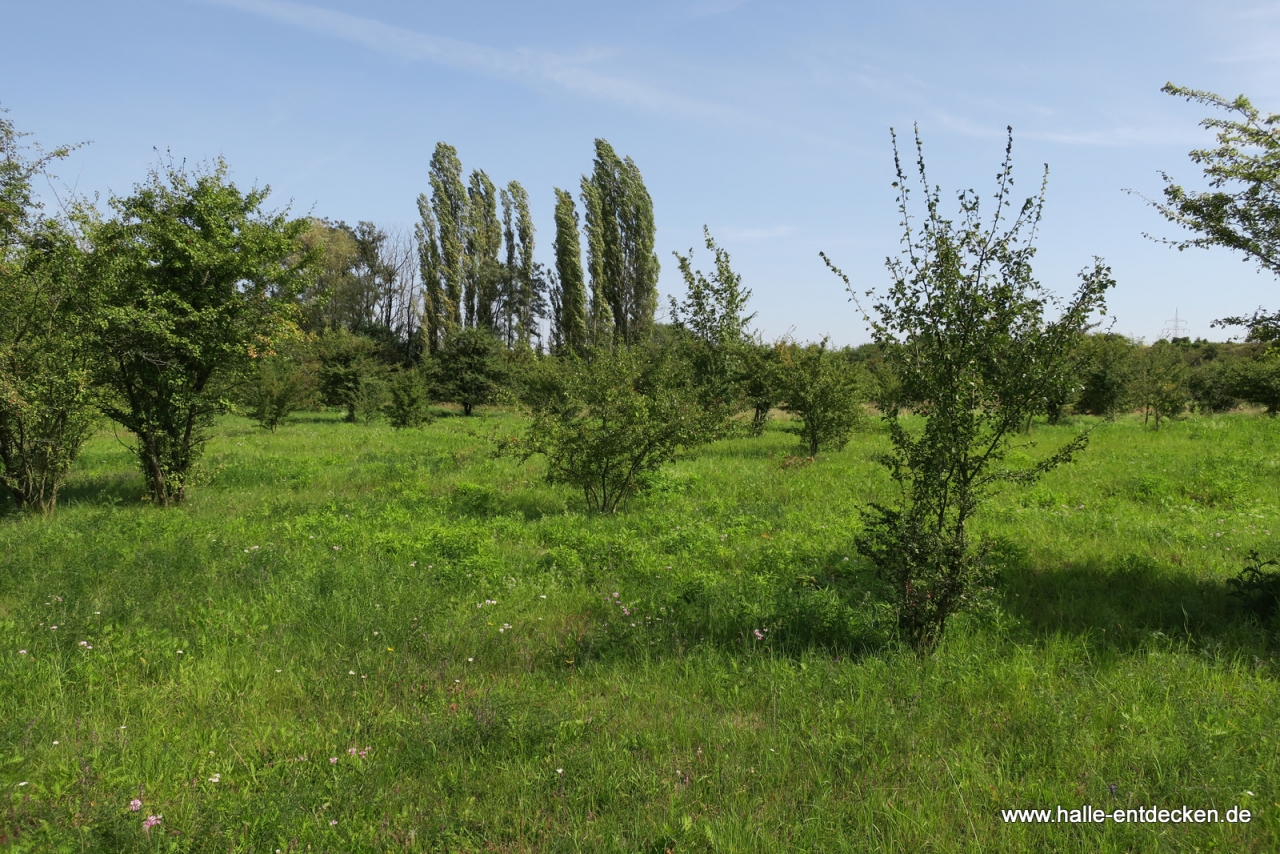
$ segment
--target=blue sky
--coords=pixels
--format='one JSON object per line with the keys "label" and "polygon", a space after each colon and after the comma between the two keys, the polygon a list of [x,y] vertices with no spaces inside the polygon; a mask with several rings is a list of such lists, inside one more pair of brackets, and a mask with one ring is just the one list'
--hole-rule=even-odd
{"label": "blue sky", "polygon": [[1198,175],[1186,152],[1212,140],[1197,124],[1207,111],[1159,92],[1165,82],[1248,96],[1263,110],[1280,111],[1280,4],[1218,2],[862,3],[666,0],[637,4],[600,0],[553,3],[234,0],[161,0],[116,3],[0,0],[6,34],[0,100],[17,126],[45,144],[92,140],[57,171],[82,193],[127,193],[164,149],[191,162],[224,155],[240,183],[270,183],[274,202],[299,213],[410,228],[432,149],[442,139],[458,148],[465,169],[483,168],[497,181],[520,180],[532,195],[542,261],[551,261],[553,186],[575,189],[599,136],[636,160],[654,199],[664,294],[681,289],[672,251],[698,246],[706,223],[752,291],[762,334],[858,344],[868,338],[860,317],[817,254],[825,250],[863,288],[885,284],[884,258],[899,249],[889,127],[905,135],[918,122],[931,174],[947,196],[968,186],[989,194],[1003,151],[1005,125],[1014,127],[1015,172],[1021,191],[1033,192],[1045,162],[1050,168],[1048,200],[1036,271],[1042,282],[1065,291],[1095,254],[1110,262],[1119,283],[1110,300],[1116,330],[1154,340],[1177,310],[1194,335],[1221,337],[1208,321],[1262,304],[1280,308],[1280,283],[1224,250],[1179,253],[1142,237],[1177,233],[1127,188],[1155,197],[1161,169],[1190,184]]}

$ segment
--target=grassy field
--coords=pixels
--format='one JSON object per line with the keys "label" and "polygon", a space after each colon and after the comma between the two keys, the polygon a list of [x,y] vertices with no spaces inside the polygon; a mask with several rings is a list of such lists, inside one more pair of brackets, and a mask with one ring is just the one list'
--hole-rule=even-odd
{"label": "grassy field", "polygon": [[[23,518],[0,505],[0,836],[4,851],[528,851],[641,852],[896,851],[1280,851],[1280,699],[1275,635],[1249,618],[1223,585],[1252,547],[1272,554],[1280,524],[1280,421],[1247,415],[1187,419],[1152,432],[1133,419],[1099,426],[1084,457],[1032,488],[1010,490],[990,504],[979,525],[996,539],[1003,574],[985,607],[956,621],[937,655],[926,661],[890,643],[891,615],[852,546],[861,503],[888,495],[888,477],[871,459],[886,439],[872,423],[843,450],[804,465],[797,439],[774,424],[763,438],[722,441],[671,467],[655,490],[612,518],[585,516],[578,494],[541,484],[539,463],[494,457],[481,434],[518,428],[518,416],[492,412],[483,419],[444,418],[417,432],[300,414],[272,435],[228,417],[207,450],[204,478],[185,507],[165,512],[146,506],[130,454],[108,429],[86,447],[55,519]],[[1249,824],[1005,824],[1001,809],[1061,806],[1249,808]],[[1033,432],[1050,446],[1081,424]]]}

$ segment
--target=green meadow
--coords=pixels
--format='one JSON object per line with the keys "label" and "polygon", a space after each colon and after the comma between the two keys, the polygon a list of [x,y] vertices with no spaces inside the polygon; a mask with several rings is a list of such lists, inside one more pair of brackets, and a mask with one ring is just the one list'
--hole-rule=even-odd
{"label": "green meadow", "polygon": [[[1006,489],[985,508],[976,526],[993,540],[1001,574],[981,606],[955,619],[936,654],[924,658],[895,644],[883,590],[853,549],[861,505],[891,496],[891,481],[874,457],[889,444],[878,423],[868,422],[844,450],[809,461],[779,420],[761,436],[703,446],[665,470],[655,488],[612,517],[587,515],[573,490],[544,485],[542,463],[494,455],[492,438],[522,427],[521,415],[493,409],[479,418],[443,417],[419,431],[341,422],[336,414],[298,414],[270,434],[235,416],[221,420],[188,503],[167,511],[148,506],[133,456],[109,428],[87,444],[51,520],[0,511],[0,849],[16,852],[214,851],[221,852],[987,852],[1280,851],[1280,707],[1275,628],[1259,624],[1225,586],[1253,548],[1272,556],[1280,523],[1280,421],[1249,413],[1192,417],[1147,430],[1137,418],[1033,427],[1034,455],[1097,423],[1088,451],[1032,487]],[[1249,823],[1010,823],[1002,809],[1180,807],[1194,809],[1249,809]]]}

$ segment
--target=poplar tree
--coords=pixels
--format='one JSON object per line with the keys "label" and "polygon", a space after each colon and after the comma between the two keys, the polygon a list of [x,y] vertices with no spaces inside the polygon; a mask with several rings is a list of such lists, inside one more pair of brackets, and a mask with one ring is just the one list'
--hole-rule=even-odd
{"label": "poplar tree", "polygon": [[445,334],[449,312],[442,284],[443,269],[436,221],[432,211],[431,202],[425,194],[419,194],[417,203],[421,221],[414,227],[418,246],[420,273],[424,285],[423,328],[426,350],[433,355],[439,351]]}
{"label": "poplar tree", "polygon": [[461,164],[454,147],[441,142],[437,145],[430,164],[431,204],[438,232],[440,278],[443,293],[440,300],[441,322],[446,326],[461,326],[462,320],[463,290],[467,265],[467,252],[468,196],[462,178]]}
{"label": "poplar tree", "polygon": [[502,241],[502,230],[497,208],[498,196],[496,187],[483,170],[474,170],[471,175],[467,190],[468,210],[466,233],[466,249],[467,257],[464,299],[467,326],[496,330],[496,317],[494,312],[502,272],[499,259]]}
{"label": "poplar tree", "polygon": [[535,229],[530,216],[527,193],[519,182],[512,180],[500,193],[502,205],[503,235],[506,251],[500,298],[503,333],[508,348],[518,344],[527,346],[536,333],[537,299],[538,282],[533,254]]}
{"label": "poplar tree", "polygon": [[581,353],[585,348],[588,340],[586,296],[581,257],[578,214],[571,193],[557,188],[555,214],[556,231],[555,244],[556,271],[559,284],[559,308],[556,319],[555,334],[557,341],[569,352]]}
{"label": "poplar tree", "polygon": [[514,278],[518,286],[517,313],[518,322],[517,339],[526,346],[537,333],[536,323],[539,312],[539,283],[533,256],[535,244],[535,227],[530,213],[528,194],[520,183],[514,180],[507,185],[507,192],[515,211],[515,255]]}
{"label": "poplar tree", "polygon": [[592,175],[581,180],[588,236],[589,267],[592,281],[592,333],[598,344],[603,306],[608,305],[614,333],[621,343],[629,345],[638,341],[652,324],[657,302],[657,282],[660,266],[654,249],[655,233],[652,202],[637,166],[630,157],[620,158],[606,140],[596,139],[596,154]]}
{"label": "poplar tree", "polygon": [[584,207],[584,223],[587,239],[587,258],[590,283],[590,299],[587,314],[587,331],[588,343],[592,346],[602,346],[612,338],[612,319],[606,294],[606,282],[605,263],[606,255],[604,231],[606,227],[602,211],[601,194],[593,182],[584,176],[581,182],[581,196]]}

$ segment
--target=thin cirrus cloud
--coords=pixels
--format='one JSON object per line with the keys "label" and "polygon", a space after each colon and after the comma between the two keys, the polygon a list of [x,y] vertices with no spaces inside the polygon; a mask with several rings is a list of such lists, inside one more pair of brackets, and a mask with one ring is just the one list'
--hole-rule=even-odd
{"label": "thin cirrus cloud", "polygon": [[682,114],[728,121],[761,124],[757,118],[741,110],[618,77],[603,74],[582,66],[582,60],[531,49],[503,50],[461,40],[422,33],[361,16],[284,0],[209,0],[214,4],[233,8],[322,35],[353,42],[375,51],[411,61],[427,61],[489,77],[527,83],[549,83],[568,91],[658,112]]}

